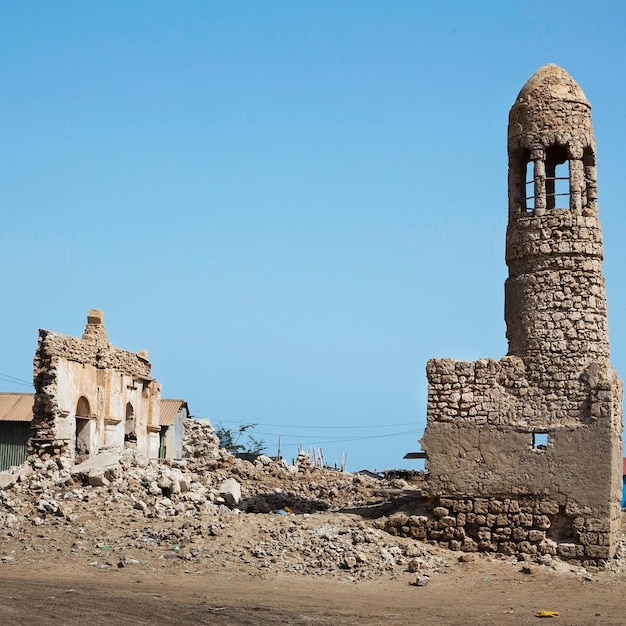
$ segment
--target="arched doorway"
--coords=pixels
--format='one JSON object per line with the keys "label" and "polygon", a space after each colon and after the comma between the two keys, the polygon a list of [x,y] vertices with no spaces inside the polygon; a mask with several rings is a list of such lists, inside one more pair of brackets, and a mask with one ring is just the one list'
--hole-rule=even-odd
{"label": "arched doorway", "polygon": [[75,457],[77,464],[91,456],[94,436],[95,420],[91,418],[91,414],[89,402],[86,397],[82,396],[78,399],[75,413],[76,417],[75,452]]}
{"label": "arched doorway", "polygon": [[125,445],[131,444],[136,444],[137,439],[136,430],[136,425],[135,418],[134,409],[131,403],[127,403],[126,407],[125,428],[124,433],[124,437]]}

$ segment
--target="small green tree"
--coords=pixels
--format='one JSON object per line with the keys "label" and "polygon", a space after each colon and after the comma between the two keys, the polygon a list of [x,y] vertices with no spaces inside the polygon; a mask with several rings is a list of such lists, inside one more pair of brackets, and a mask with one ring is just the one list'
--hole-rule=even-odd
{"label": "small green tree", "polygon": [[219,439],[221,447],[226,449],[233,454],[241,453],[245,453],[257,455],[263,454],[266,447],[264,440],[253,435],[250,431],[255,428],[258,424],[246,424],[242,423],[236,428],[226,428],[222,423],[218,422],[218,426],[214,432]]}

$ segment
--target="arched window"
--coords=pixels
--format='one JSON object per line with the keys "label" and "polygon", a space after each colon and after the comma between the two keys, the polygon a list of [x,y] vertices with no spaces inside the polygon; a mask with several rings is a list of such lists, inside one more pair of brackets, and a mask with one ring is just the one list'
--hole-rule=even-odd
{"label": "arched window", "polygon": [[85,396],[81,396],[78,400],[75,414],[80,417],[87,418],[91,416],[89,401]]}
{"label": "arched window", "polygon": [[94,420],[90,418],[91,413],[88,399],[82,395],[78,400],[75,413],[76,417],[75,454],[78,461],[88,458],[91,453],[91,449],[93,436]]}
{"label": "arched window", "polygon": [[530,157],[530,152],[527,150],[523,150],[516,155],[514,168],[516,193],[516,203],[519,203],[521,215],[533,215],[535,208],[535,172],[534,163]]}
{"label": "arched window", "polygon": [[134,409],[131,403],[127,403],[126,408],[125,426],[124,437],[125,442],[136,442],[137,438],[136,434],[135,421]]}

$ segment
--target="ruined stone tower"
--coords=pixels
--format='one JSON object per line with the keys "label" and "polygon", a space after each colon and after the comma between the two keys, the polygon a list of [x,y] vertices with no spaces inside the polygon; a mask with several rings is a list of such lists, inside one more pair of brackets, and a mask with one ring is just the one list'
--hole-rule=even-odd
{"label": "ruined stone tower", "polygon": [[506,283],[505,315],[510,354],[523,358],[533,382],[547,390],[560,391],[559,413],[563,418],[564,400],[575,418],[587,393],[580,374],[593,363],[600,368],[609,368],[609,348],[604,280],[601,267],[603,252],[596,197],[595,144],[591,121],[591,108],[581,89],[566,71],[556,65],[546,65],[536,72],[524,86],[510,112],[508,132],[509,176],[509,216],[506,246],[506,261],[509,268],[509,277]]}
{"label": "ruined stone tower", "polygon": [[422,442],[430,474],[427,487],[432,513],[422,532],[428,539],[441,541],[456,549],[494,551],[527,555],[554,554],[584,562],[598,562],[613,556],[619,527],[622,466],[622,384],[610,365],[605,289],[602,271],[603,248],[597,207],[596,156],[589,102],[573,78],[559,66],[547,65],[538,70],[522,88],[510,112],[508,132],[509,196],[506,259],[510,273],[505,286],[505,315],[509,353],[499,361],[485,358],[472,363],[434,358],[426,365],[429,380],[427,426]]}

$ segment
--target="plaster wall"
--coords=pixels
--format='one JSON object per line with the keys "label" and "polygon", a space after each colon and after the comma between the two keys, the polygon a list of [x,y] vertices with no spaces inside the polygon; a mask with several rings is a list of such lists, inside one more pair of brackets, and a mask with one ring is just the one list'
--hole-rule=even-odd
{"label": "plaster wall", "polygon": [[[100,311],[91,310],[82,340],[42,329],[35,358],[35,370],[34,435],[31,439],[31,449],[39,454],[52,453],[63,454],[75,460],[77,456],[92,455],[105,448],[122,448],[128,445],[136,446],[143,454],[154,458],[158,457],[159,429],[160,385],[150,377],[150,365],[144,353],[133,353],[115,348],[108,343]],[[132,437],[126,436],[126,423],[129,416],[132,420]]]}

